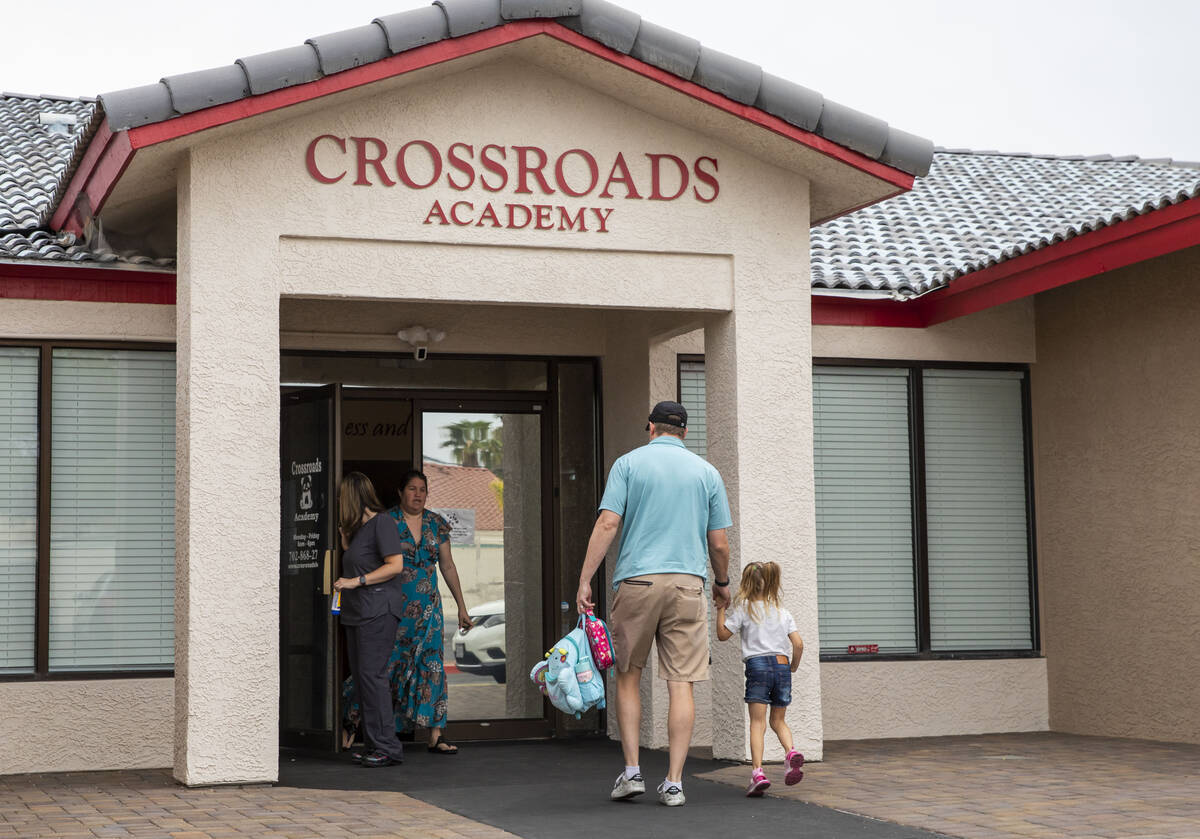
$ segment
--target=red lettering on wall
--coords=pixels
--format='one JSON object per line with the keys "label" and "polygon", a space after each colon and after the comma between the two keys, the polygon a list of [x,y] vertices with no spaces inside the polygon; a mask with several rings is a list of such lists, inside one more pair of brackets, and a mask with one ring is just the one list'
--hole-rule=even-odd
{"label": "red lettering on wall", "polygon": [[321,183],[330,184],[336,183],[346,176],[345,168],[339,175],[333,177],[327,176],[320,172],[316,162],[316,146],[323,140],[332,140],[344,154],[346,150],[345,140],[336,136],[328,134],[323,134],[313,139],[307,147],[305,160],[308,172],[314,179]]}
{"label": "red lettering on wall", "polygon": [[[424,189],[430,187],[440,178],[443,166],[440,153],[432,143],[422,140],[413,140],[402,146],[396,157],[396,163],[397,173],[401,181],[407,186],[414,189]],[[427,151],[431,159],[433,171],[429,181],[423,184],[419,184],[409,176],[406,159],[407,151],[414,146],[420,146]]]}
{"label": "red lettering on wall", "polygon": [[551,219],[551,214],[553,209],[553,205],[532,204],[536,216],[535,229],[542,230],[549,230],[553,229],[554,225]]}
{"label": "red lettering on wall", "polygon": [[[597,162],[594,156],[585,150],[578,148],[574,148],[563,153],[557,158],[555,168],[556,183],[561,191],[573,197],[581,197],[590,193],[598,184],[599,171]],[[587,187],[579,191],[572,188],[566,178],[564,170],[564,163],[567,157],[574,154],[581,157],[587,165],[590,177]]]}
{"label": "red lettering on wall", "polygon": [[[647,153],[646,155],[651,161],[651,189],[650,200],[674,200],[684,193],[689,183],[689,175],[686,163],[679,157],[669,154],[657,154]],[[680,183],[677,190],[672,195],[665,195],[661,190],[661,175],[660,168],[662,160],[669,160],[675,165],[679,173]]]}
{"label": "red lettering on wall", "polygon": [[[447,159],[452,167],[468,176],[466,183],[461,184],[455,181],[451,173],[447,173],[447,183],[451,188],[462,191],[468,189],[473,185],[476,175],[471,160],[474,154],[473,146],[459,142],[451,144],[447,151]],[[456,154],[456,149],[465,149],[468,155],[466,159]]]}
{"label": "red lettering on wall", "polygon": [[578,224],[578,232],[586,232],[587,230],[585,219],[585,208],[579,208],[575,216],[572,216],[567,208],[563,206],[559,206],[559,230],[572,230]]}
{"label": "red lettering on wall", "polygon": [[493,205],[489,202],[484,209],[475,225],[476,227],[483,226],[485,221],[490,220],[493,228],[498,228],[503,226],[497,216]]}
{"label": "red lettering on wall", "polygon": [[[528,186],[528,175],[534,175],[544,195],[554,195],[554,191],[545,178],[543,170],[549,160],[545,151],[537,147],[529,146],[512,146],[518,157],[518,172],[516,194],[528,194],[533,192]],[[530,153],[536,157],[537,163],[531,166],[529,162]]]}
{"label": "red lettering on wall", "polygon": [[[394,186],[396,182],[389,177],[385,171],[382,162],[387,153],[387,146],[381,139],[369,137],[351,137],[350,139],[355,143],[357,155],[357,178],[353,185],[372,185],[366,174],[367,165],[372,166],[375,170],[380,182],[387,186]],[[368,153],[367,148],[368,144],[374,144],[378,153],[372,158]]]}
{"label": "red lettering on wall", "polygon": [[450,217],[454,224],[460,226],[466,226],[471,224],[471,219],[461,220],[457,214],[459,206],[465,207],[469,210],[473,210],[473,204],[465,201],[460,201],[453,204],[450,211]]}
{"label": "red lettering on wall", "polygon": [[[718,163],[716,159],[711,157],[698,157],[694,165],[694,172],[696,179],[710,186],[712,191],[708,198],[701,195],[698,187],[693,187],[693,193],[696,199],[704,203],[710,203],[716,200],[720,190],[716,175],[718,168]],[[701,167],[701,163],[708,160],[712,165],[712,173],[705,172]]]}
{"label": "red lettering on wall", "polygon": [[442,225],[447,225],[451,222],[447,221],[446,215],[441,206],[439,201],[435,200],[423,223],[428,224],[433,223],[433,219],[438,219],[438,223]]}
{"label": "red lettering on wall", "polygon": [[497,192],[503,189],[507,185],[508,179],[507,169],[500,161],[494,160],[488,155],[489,150],[499,151],[500,158],[506,158],[506,152],[504,147],[489,143],[482,148],[480,157],[483,167],[489,171],[499,175],[501,179],[498,185],[492,186],[482,174],[480,178],[480,182],[484,189],[493,192]]}
{"label": "red lettering on wall", "polygon": [[615,159],[603,191],[600,193],[600,197],[613,197],[609,188],[615,183],[621,183],[625,185],[626,191],[626,198],[642,198],[637,190],[627,164],[622,153],[618,153]]}
{"label": "red lettering on wall", "polygon": [[608,232],[607,227],[607,220],[614,210],[611,208],[591,208],[596,217],[599,224],[599,228],[598,232],[603,233]]}
{"label": "red lettering on wall", "polygon": [[[507,227],[510,229],[521,229],[529,225],[533,215],[528,206],[519,204],[506,204],[508,211],[508,222]],[[517,224],[515,218],[517,210],[524,213],[524,219],[521,224]]]}

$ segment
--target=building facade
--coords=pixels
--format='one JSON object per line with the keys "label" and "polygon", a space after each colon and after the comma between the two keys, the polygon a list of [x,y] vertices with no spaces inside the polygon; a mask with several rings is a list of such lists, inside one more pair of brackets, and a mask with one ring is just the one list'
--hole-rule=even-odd
{"label": "building facade", "polygon": [[[1029,233],[988,219],[990,241],[1004,242],[987,265],[921,226],[962,229],[940,186],[970,155],[934,154],[929,143],[607,3],[449,0],[233,64],[102,96],[98,102],[4,98],[5,130],[24,144],[0,220],[0,374],[8,398],[4,423],[7,599],[0,629],[0,773],[172,765],[184,784],[274,781],[281,747],[339,749],[343,673],[336,621],[328,614],[328,576],[337,571],[330,507],[338,475],[366,470],[387,496],[412,464],[431,462],[431,500],[456,518],[455,552],[487,602],[488,638],[446,636],[454,736],[537,738],[605,729],[616,736],[615,720],[555,715],[523,679],[541,653],[573,620],[571,601],[607,466],[642,441],[647,406],[670,395],[694,404],[691,440],[723,472],[735,518],[732,564],[768,556],[782,565],[789,604],[810,650],[796,677],[790,720],[801,750],[819,760],[824,740],[1054,729],[1189,741],[1200,739],[1185,680],[1165,691],[1168,640],[1194,633],[1192,520],[1174,501],[1187,495],[1187,377],[1167,379],[1155,357],[1186,365],[1190,308],[1178,301],[1196,266],[1190,193],[1021,250]],[[738,650],[713,645],[714,676],[700,698],[697,739],[728,759],[748,754]],[[1195,173],[1130,169],[1113,194],[1126,207]],[[647,679],[643,742],[665,745],[665,687]],[[54,136],[32,126],[49,112],[75,127]],[[472,491],[436,492],[476,468]]]}

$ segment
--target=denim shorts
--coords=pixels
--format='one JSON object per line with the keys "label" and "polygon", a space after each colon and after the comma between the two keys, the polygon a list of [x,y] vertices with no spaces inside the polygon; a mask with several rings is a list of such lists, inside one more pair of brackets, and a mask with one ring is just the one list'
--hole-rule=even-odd
{"label": "denim shorts", "polygon": [[780,663],[775,655],[764,655],[750,658],[745,661],[745,675],[746,679],[745,702],[766,704],[775,707],[787,707],[791,701],[791,672],[789,663]]}

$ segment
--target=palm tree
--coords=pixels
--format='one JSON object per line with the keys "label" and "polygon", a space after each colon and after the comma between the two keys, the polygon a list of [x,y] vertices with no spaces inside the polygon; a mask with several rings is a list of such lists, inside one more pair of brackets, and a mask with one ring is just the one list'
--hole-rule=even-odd
{"label": "palm tree", "polygon": [[474,467],[482,466],[494,471],[500,468],[502,460],[502,442],[498,434],[498,428],[494,428],[490,420],[461,420],[445,427],[446,437],[443,445],[451,449],[453,459],[463,466]]}

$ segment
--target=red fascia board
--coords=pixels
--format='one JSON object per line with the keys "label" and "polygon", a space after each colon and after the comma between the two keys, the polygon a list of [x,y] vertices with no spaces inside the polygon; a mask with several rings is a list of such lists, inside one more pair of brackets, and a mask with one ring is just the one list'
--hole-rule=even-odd
{"label": "red fascia board", "polygon": [[722,95],[602,45],[551,20],[528,20],[513,22],[465,36],[433,43],[317,80],[209,108],[159,122],[111,134],[104,122],[104,133],[97,132],[52,220],[53,230],[68,229],[81,233],[77,219],[70,227],[72,210],[81,191],[100,202],[92,204],[93,212],[97,212],[138,149],[251,117],[540,35],[546,35],[573,46],[849,165],[903,190],[912,189],[914,177],[826,139],[814,133],[805,131],[754,107],[738,103]]}
{"label": "red fascia board", "polygon": [[967,275],[952,282],[948,287],[921,300],[929,325],[935,324],[1055,288],[1073,282],[1200,244],[1200,200],[1190,199],[1061,242]]}
{"label": "red fascia board", "polygon": [[78,204],[81,195],[85,196],[93,214],[99,211],[122,174],[132,161],[134,153],[128,133],[123,131],[113,134],[104,126],[103,134],[98,131],[68,186],[50,222],[51,229],[68,231],[79,235],[83,234],[87,219],[80,215]]}
{"label": "red fascia board", "polygon": [[814,325],[889,326],[923,328],[1020,299],[1067,284],[1200,244],[1200,199],[1190,199],[1017,257],[959,278],[943,289],[909,301],[868,301],[814,295],[811,308]]}
{"label": "red fascia board", "polygon": [[38,265],[0,262],[0,299],[48,300],[105,303],[141,303],[174,305],[176,301],[176,278],[174,273],[151,271],[59,265]]}
{"label": "red fascia board", "polygon": [[811,303],[813,324],[831,326],[855,326],[919,328],[925,326],[920,307],[916,303],[883,299],[866,300],[813,294]]}

